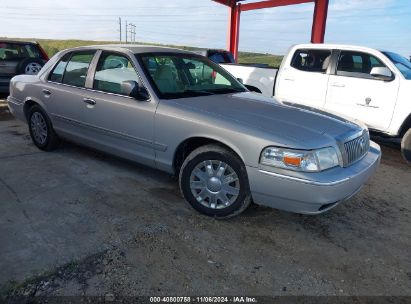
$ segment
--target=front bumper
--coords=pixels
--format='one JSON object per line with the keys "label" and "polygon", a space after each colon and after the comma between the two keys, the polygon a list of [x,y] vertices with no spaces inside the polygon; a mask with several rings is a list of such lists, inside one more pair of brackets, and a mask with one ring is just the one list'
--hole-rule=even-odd
{"label": "front bumper", "polygon": [[309,173],[302,177],[296,177],[264,170],[261,168],[247,167],[247,171],[250,183],[250,188],[254,202],[261,205],[297,213],[308,214],[318,214],[329,210],[357,193],[368,179],[373,175],[378,167],[380,161],[381,155],[380,147],[375,143],[371,141],[370,150],[360,161],[348,167],[344,168],[338,167],[317,173]]}

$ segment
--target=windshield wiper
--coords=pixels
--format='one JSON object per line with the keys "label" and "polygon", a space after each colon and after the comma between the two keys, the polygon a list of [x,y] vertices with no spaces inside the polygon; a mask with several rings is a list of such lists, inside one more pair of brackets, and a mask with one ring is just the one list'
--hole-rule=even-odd
{"label": "windshield wiper", "polygon": [[213,90],[213,93],[215,94],[219,94],[236,93],[245,92],[245,90],[241,88],[222,88],[224,89],[219,89]]}
{"label": "windshield wiper", "polygon": [[186,90],[182,93],[184,94],[185,93],[205,95],[215,95],[215,93],[210,91],[204,90]]}

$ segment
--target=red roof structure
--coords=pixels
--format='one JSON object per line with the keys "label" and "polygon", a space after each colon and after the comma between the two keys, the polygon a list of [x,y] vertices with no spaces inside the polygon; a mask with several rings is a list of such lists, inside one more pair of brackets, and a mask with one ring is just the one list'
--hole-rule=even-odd
{"label": "red roof structure", "polygon": [[315,4],[311,36],[311,43],[323,43],[325,34],[329,0],[269,0],[254,2],[245,2],[245,0],[211,0],[229,7],[229,25],[227,39],[227,49],[232,53],[237,61],[238,54],[240,21],[241,12],[252,10],[276,7],[301,4],[314,2]]}

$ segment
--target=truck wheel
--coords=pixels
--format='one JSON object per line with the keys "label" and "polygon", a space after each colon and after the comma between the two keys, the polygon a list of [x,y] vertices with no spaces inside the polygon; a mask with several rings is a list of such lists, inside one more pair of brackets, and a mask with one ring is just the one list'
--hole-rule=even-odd
{"label": "truck wheel", "polygon": [[401,152],[404,159],[411,165],[411,127],[404,135],[401,142]]}
{"label": "truck wheel", "polygon": [[44,110],[38,105],[34,105],[29,109],[28,116],[28,122],[30,135],[34,144],[40,149],[46,151],[51,151],[55,149],[59,145],[60,141],[52,126],[51,122]]}
{"label": "truck wheel", "polygon": [[191,205],[195,209],[199,212],[206,215],[221,219],[236,216],[245,210],[251,204],[251,197],[246,169],[241,160],[232,152],[225,148],[218,145],[210,144],[199,148],[191,152],[185,160],[180,171],[179,180],[180,189],[184,197]]}

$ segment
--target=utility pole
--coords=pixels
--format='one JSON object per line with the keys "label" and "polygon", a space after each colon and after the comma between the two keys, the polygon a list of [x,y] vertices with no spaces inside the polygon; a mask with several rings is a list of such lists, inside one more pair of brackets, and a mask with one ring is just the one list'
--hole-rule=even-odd
{"label": "utility pole", "polygon": [[128,41],[128,32],[127,19],[125,22],[125,42],[127,45]]}
{"label": "utility pole", "polygon": [[135,42],[136,30],[135,31],[136,25],[132,23],[127,23],[127,20],[125,25],[126,37],[126,43],[131,42]]}
{"label": "utility pole", "polygon": [[122,39],[122,26],[121,17],[119,17],[119,36],[120,40],[119,40],[121,43]]}
{"label": "utility pole", "polygon": [[133,32],[133,42],[137,41],[135,40],[136,34],[136,25],[134,24],[132,24]]}

